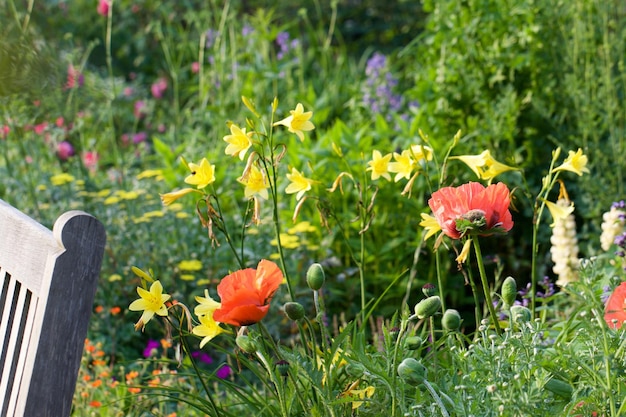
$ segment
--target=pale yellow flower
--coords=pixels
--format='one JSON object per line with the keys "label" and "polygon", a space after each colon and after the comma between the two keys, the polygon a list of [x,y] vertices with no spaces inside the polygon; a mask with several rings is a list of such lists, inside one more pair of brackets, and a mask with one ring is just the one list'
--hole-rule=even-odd
{"label": "pale yellow flower", "polygon": [[403,178],[409,179],[413,170],[415,166],[415,162],[412,157],[412,150],[404,150],[402,154],[394,153],[393,155],[395,162],[390,162],[388,166],[388,171],[396,174],[394,181],[396,182]]}
{"label": "pale yellow flower", "polygon": [[392,155],[390,153],[383,156],[379,150],[373,150],[372,160],[368,162],[368,166],[367,171],[372,171],[371,178],[372,180],[376,180],[381,177],[382,177],[390,181],[391,179],[388,169],[389,163],[391,159]]}
{"label": "pale yellow flower", "polygon": [[202,269],[202,263],[200,260],[194,259],[192,260],[183,260],[179,262],[178,267],[180,270],[189,271],[198,271]]}
{"label": "pale yellow flower", "polygon": [[471,245],[473,240],[469,238],[465,241],[465,242],[462,248],[461,252],[457,257],[456,259],[457,263],[462,264],[460,263],[465,263],[470,252]]}
{"label": "pale yellow flower", "polygon": [[173,203],[173,202],[186,195],[193,192],[199,192],[195,189],[191,188],[186,188],[172,192],[164,194],[160,194],[160,196],[162,203],[166,206],[167,206]]}
{"label": "pale yellow flower", "polygon": [[217,336],[222,333],[228,332],[229,331],[219,326],[219,322],[216,322],[213,318],[212,313],[198,317],[200,324],[192,329],[192,333],[197,336],[202,337],[202,339],[200,342],[199,347],[202,348],[211,340]]}
{"label": "pale yellow flower", "polygon": [[132,302],[129,307],[129,310],[134,311],[143,311],[142,316],[136,324],[134,329],[142,328],[142,330],[155,314],[161,316],[167,316],[168,314],[167,308],[164,303],[170,299],[170,295],[166,294],[163,294],[163,288],[159,280],[152,282],[149,290],[139,287],[137,288],[137,292],[140,298]]}
{"label": "pale yellow flower", "polygon": [[[361,390],[353,389],[345,394],[348,395],[354,396],[362,400],[366,398],[370,398],[374,395],[375,387],[369,386]],[[352,409],[354,410],[360,407],[363,403],[363,401],[352,401]]]}
{"label": "pale yellow flower", "polygon": [[215,166],[209,163],[209,161],[204,157],[198,165],[194,163],[189,163],[189,168],[192,173],[185,179],[185,183],[193,185],[197,185],[198,188],[201,189],[214,182],[215,178],[214,172],[215,170]]}
{"label": "pale yellow flower", "polygon": [[468,155],[453,157],[450,159],[458,159],[465,163],[481,179],[490,181],[498,175],[504,172],[517,169],[501,163],[492,157],[489,150],[485,150],[480,155]]}
{"label": "pale yellow flower", "polygon": [[295,133],[302,142],[304,139],[303,131],[312,131],[315,127],[312,122],[308,121],[311,119],[313,112],[304,112],[304,109],[301,103],[298,103],[295,109],[290,111],[291,115],[279,121],[274,123],[274,126],[279,125],[286,126],[291,133]]}
{"label": "pale yellow flower", "polygon": [[230,128],[231,134],[223,137],[223,140],[228,143],[228,145],[225,150],[226,155],[238,156],[242,161],[245,157],[245,154],[252,145],[252,138],[253,132],[246,132],[246,128],[240,128],[234,124],[231,124]]}
{"label": "pale yellow flower", "polygon": [[568,156],[564,162],[558,167],[553,170],[556,171],[570,171],[575,173],[580,176],[584,173],[589,173],[589,170],[586,166],[588,162],[588,157],[584,155],[582,149],[579,148],[576,152],[570,151],[568,152]]}
{"label": "pale yellow flower", "polygon": [[194,310],[194,314],[199,317],[206,315],[212,315],[215,310],[221,307],[221,303],[214,300],[209,296],[208,292],[205,288],[204,293],[205,297],[195,296],[195,299],[198,304]]}
{"label": "pale yellow flower", "polygon": [[256,165],[251,165],[249,170],[244,177],[239,178],[238,181],[246,186],[245,187],[244,193],[247,199],[256,196],[264,199],[268,199],[268,192],[269,184],[267,179],[265,175],[260,171]]}
{"label": "pale yellow flower", "polygon": [[549,227],[554,227],[557,222],[566,219],[569,215],[573,213],[574,209],[574,205],[573,202],[569,202],[569,205],[566,206],[562,204],[553,203],[549,201],[544,201],[553,219],[553,223]]}
{"label": "pale yellow flower", "polygon": [[433,151],[430,147],[422,145],[412,145],[411,147],[412,157],[417,161],[424,160],[431,161],[433,157]]}
{"label": "pale yellow flower", "polygon": [[297,193],[295,199],[300,200],[306,191],[310,190],[312,186],[313,180],[305,177],[296,168],[292,168],[291,174],[286,174],[287,179],[291,182],[286,188],[285,191],[288,195],[289,194]]}
{"label": "pale yellow flower", "polygon": [[73,182],[75,179],[75,177],[67,173],[61,173],[59,174],[53,175],[50,179],[51,183],[55,186],[59,186],[67,184]]}
{"label": "pale yellow flower", "polygon": [[440,231],[441,231],[441,228],[435,217],[425,213],[421,213],[422,221],[418,224],[425,228],[426,234],[423,240],[426,240]]}

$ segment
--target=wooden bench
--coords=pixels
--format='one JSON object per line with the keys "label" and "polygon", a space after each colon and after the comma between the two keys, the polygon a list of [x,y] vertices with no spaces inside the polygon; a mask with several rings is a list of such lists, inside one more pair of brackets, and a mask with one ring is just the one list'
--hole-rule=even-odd
{"label": "wooden bench", "polygon": [[79,211],[71,211],[59,216],[51,231],[5,202],[0,200],[0,338],[0,417],[65,417],[70,415],[75,387],[103,255],[106,237],[103,225],[94,217]]}

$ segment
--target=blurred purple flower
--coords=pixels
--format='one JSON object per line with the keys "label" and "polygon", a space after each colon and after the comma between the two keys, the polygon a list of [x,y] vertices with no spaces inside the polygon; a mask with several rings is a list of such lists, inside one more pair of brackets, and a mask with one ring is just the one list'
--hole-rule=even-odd
{"label": "blurred purple flower", "polygon": [[216,376],[221,379],[225,379],[231,376],[232,372],[231,368],[227,365],[225,364],[220,367],[216,372]]}
{"label": "blurred purple flower", "polygon": [[63,141],[58,144],[57,150],[57,154],[59,158],[63,161],[65,161],[75,154],[74,148],[73,147],[70,143],[66,141]]}
{"label": "blurred purple flower", "polygon": [[162,99],[163,95],[167,89],[168,86],[167,79],[163,77],[160,77],[156,82],[152,84],[151,88],[151,92],[154,98],[158,99]]}
{"label": "blurred purple flower", "polygon": [[148,358],[154,355],[159,347],[160,347],[160,342],[156,340],[149,339],[143,352],[143,357]]}
{"label": "blurred purple flower", "polygon": [[133,133],[132,140],[134,144],[138,144],[145,141],[146,140],[148,136],[146,132],[142,131],[134,134]]}
{"label": "blurred purple flower", "polygon": [[246,37],[250,35],[254,32],[254,28],[248,24],[245,24],[242,29],[242,36]]}
{"label": "blurred purple flower", "polygon": [[213,363],[213,360],[210,355],[209,356],[206,352],[200,351],[193,351],[191,354],[192,357],[206,364],[210,364]]}
{"label": "blurred purple flower", "polygon": [[206,39],[205,48],[210,48],[214,45],[215,41],[219,35],[219,31],[216,31],[212,29],[208,29],[205,33]]}

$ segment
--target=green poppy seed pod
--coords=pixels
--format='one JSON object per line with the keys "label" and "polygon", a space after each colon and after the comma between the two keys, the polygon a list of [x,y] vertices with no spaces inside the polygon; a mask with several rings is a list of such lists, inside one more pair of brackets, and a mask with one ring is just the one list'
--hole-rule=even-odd
{"label": "green poppy seed pod", "polygon": [[427,297],[433,296],[437,294],[437,288],[434,284],[430,283],[426,283],[422,288],[422,290],[423,294]]}
{"label": "green poppy seed pod", "polygon": [[422,383],[426,379],[427,371],[425,367],[417,360],[413,358],[405,358],[398,367],[397,371],[399,376],[406,382],[412,385],[417,385]]}
{"label": "green poppy seed pod", "polygon": [[555,378],[550,378],[552,379],[548,380],[544,386],[545,388],[553,393],[562,397],[569,400],[572,396],[573,390],[572,386],[566,382]]}
{"label": "green poppy seed pod", "polygon": [[296,321],[301,319],[305,316],[305,312],[304,308],[300,303],[294,302],[288,302],[284,304],[284,310],[287,316],[292,320]]}
{"label": "green poppy seed pod", "polygon": [[416,305],[414,309],[415,313],[419,319],[422,319],[430,317],[437,313],[441,307],[441,301],[439,296],[432,296],[422,300]]}
{"label": "green poppy seed pod", "polygon": [[455,331],[459,329],[462,321],[461,317],[458,311],[454,309],[447,309],[444,313],[442,319],[442,325],[445,330],[451,331]]}
{"label": "green poppy seed pod", "polygon": [[313,263],[308,269],[306,275],[307,284],[312,290],[316,291],[322,288],[325,281],[325,276],[323,268],[319,263]]}
{"label": "green poppy seed pod", "polygon": [[404,345],[406,349],[411,350],[416,350],[420,348],[423,342],[422,338],[418,336],[410,336],[405,339],[405,343]]}
{"label": "green poppy seed pod", "polygon": [[246,353],[251,354],[256,352],[257,350],[257,346],[255,341],[248,336],[242,335],[240,335],[236,337],[236,343],[239,348]]}
{"label": "green poppy seed pod", "polygon": [[362,377],[365,371],[365,369],[363,365],[355,363],[349,363],[344,368],[346,373],[350,376],[354,378],[358,379]]}
{"label": "green poppy seed pod", "polygon": [[512,317],[513,322],[519,322],[517,321],[527,322],[531,320],[531,311],[527,308],[523,306],[517,305],[515,305],[510,308],[511,319]]}
{"label": "green poppy seed pod", "polygon": [[505,279],[502,285],[501,292],[501,297],[505,305],[509,307],[513,305],[517,294],[517,287],[515,279],[510,276]]}

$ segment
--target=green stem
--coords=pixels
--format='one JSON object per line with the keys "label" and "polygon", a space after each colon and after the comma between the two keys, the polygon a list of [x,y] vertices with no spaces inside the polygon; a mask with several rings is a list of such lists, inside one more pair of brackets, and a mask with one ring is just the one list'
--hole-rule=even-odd
{"label": "green stem", "polygon": [[439,407],[443,416],[445,417],[449,417],[450,415],[444,405],[440,397],[429,382],[425,379],[424,379],[422,383],[427,389]]}
{"label": "green stem", "polygon": [[497,334],[501,334],[501,330],[499,324],[498,318],[495,312],[486,275],[480,247],[479,240],[477,236],[472,236],[473,243],[474,247],[482,285],[486,303]]}
{"label": "green stem", "polygon": [[475,326],[477,331],[480,325],[480,322],[482,318],[482,312],[480,308],[480,304],[478,296],[478,289],[474,280],[474,278],[470,268],[468,266],[467,270],[469,281],[471,287],[474,300],[475,308]]}

